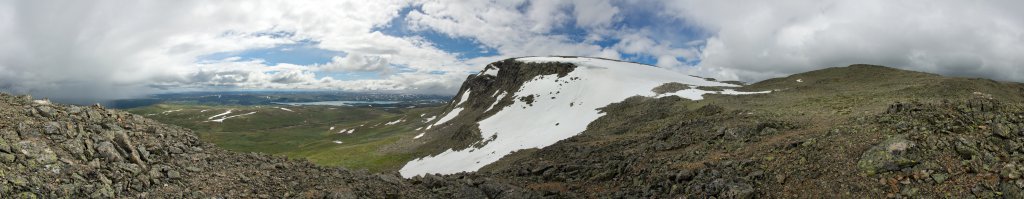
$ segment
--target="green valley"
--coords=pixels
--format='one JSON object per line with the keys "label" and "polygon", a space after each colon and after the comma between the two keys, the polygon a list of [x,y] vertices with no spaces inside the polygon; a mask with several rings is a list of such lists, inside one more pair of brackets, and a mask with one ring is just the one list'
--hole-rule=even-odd
{"label": "green valley", "polygon": [[241,152],[258,152],[286,156],[290,158],[307,159],[320,165],[345,167],[355,169],[366,169],[373,172],[396,171],[406,162],[414,158],[415,151],[390,150],[387,146],[402,139],[412,139],[415,129],[421,127],[435,108],[383,108],[336,106],[243,105],[201,105],[185,103],[164,103],[143,107],[129,109],[130,112],[163,122],[177,125],[194,130],[201,139],[226,149]]}

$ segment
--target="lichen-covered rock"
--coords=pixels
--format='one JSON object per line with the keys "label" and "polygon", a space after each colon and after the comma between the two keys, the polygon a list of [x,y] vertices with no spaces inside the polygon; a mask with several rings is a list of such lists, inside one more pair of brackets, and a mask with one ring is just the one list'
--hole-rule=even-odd
{"label": "lichen-covered rock", "polygon": [[914,159],[909,152],[915,145],[915,143],[904,138],[897,136],[883,141],[863,153],[857,165],[861,170],[869,175],[898,170],[916,165],[920,162]]}

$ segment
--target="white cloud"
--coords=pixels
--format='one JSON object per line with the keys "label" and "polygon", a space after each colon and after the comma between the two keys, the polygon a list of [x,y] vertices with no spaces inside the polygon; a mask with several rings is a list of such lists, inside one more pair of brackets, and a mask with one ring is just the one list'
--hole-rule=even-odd
{"label": "white cloud", "polygon": [[379,72],[388,71],[390,68],[390,64],[387,57],[383,56],[373,56],[354,54],[351,53],[343,57],[336,56],[332,58],[332,61],[326,64],[318,65],[319,69],[327,71],[375,71]]}
{"label": "white cloud", "polygon": [[[50,1],[0,1],[0,71],[0,90],[26,93],[78,102],[135,96],[152,92],[213,89],[287,89],[398,90],[414,92],[453,93],[468,73],[490,62],[518,56],[547,55],[574,55],[639,60],[715,78],[753,81],[826,67],[861,63],[878,64],[952,75],[976,76],[1019,81],[1024,80],[1024,20],[1020,1],[882,1],[827,1],[793,0],[767,2],[755,1],[528,0],[496,1],[387,0],[377,1],[198,1],[119,1],[98,0],[66,2]],[[327,63],[305,65],[275,64],[252,58],[203,59],[207,55],[312,43],[312,47],[342,53]],[[476,57],[460,57],[461,53],[418,35],[427,31],[476,42],[477,50],[497,53]],[[347,79],[335,73],[378,73],[374,79]],[[397,25],[410,32],[397,37],[377,30]],[[408,15],[397,20],[401,10],[411,8]]]}
{"label": "white cloud", "polygon": [[[320,48],[359,55],[363,58],[391,57],[379,60],[420,70],[452,71],[469,68],[461,64],[454,56],[416,38],[403,38],[384,35],[372,30],[389,22],[407,2],[397,1],[250,1],[240,2],[216,1],[130,2],[100,0],[68,2],[56,1],[13,1],[0,3],[0,37],[8,41],[0,47],[0,88],[10,92],[26,93],[78,102],[135,96],[165,89],[186,88],[202,89],[203,85],[249,87],[283,87],[287,84],[304,84],[313,81],[309,68],[285,71],[267,69],[260,63],[230,61],[213,64],[196,63],[202,55],[271,47],[303,40],[317,41]],[[364,65],[364,70],[376,70],[380,65]],[[352,64],[360,60],[348,59]]]}
{"label": "white cloud", "polygon": [[979,76],[1007,80],[1024,81],[1024,68],[1020,67],[1024,60],[1024,15],[1017,8],[1024,7],[1024,1],[955,1],[951,0],[929,1],[887,1],[879,0],[857,1],[809,1],[668,1],[666,12],[680,13],[677,17],[702,27],[712,33],[701,55],[700,71],[713,71],[718,76],[753,81],[826,67],[860,63],[877,64],[952,75]]}

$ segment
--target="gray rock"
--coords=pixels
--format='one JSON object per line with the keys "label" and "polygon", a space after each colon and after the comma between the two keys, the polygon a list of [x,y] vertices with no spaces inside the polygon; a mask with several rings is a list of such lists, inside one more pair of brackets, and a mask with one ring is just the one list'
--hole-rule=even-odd
{"label": "gray rock", "polygon": [[400,177],[392,175],[382,174],[378,174],[378,177],[383,181],[393,184],[399,184],[403,181],[402,180]]}
{"label": "gray rock", "polygon": [[5,163],[14,163],[16,160],[16,156],[12,154],[4,153],[0,153],[0,162]]}
{"label": "gray rock", "polygon": [[45,126],[44,127],[44,133],[47,135],[56,135],[62,133],[62,129],[60,124],[57,122],[47,122]]}
{"label": "gray rock", "polygon": [[992,134],[1005,139],[1012,138],[1014,137],[1016,133],[1015,134],[1014,130],[1011,125],[1010,125],[999,123],[1000,124],[993,125],[991,129],[992,130]]}
{"label": "gray rock", "polygon": [[77,106],[71,105],[67,110],[69,114],[77,114],[82,112],[82,110],[81,108]]}
{"label": "gray rock", "polygon": [[753,198],[755,190],[751,185],[743,183],[734,183],[728,185],[726,190],[722,194],[724,198],[729,198],[746,199]]}
{"label": "gray rock", "polygon": [[180,172],[179,172],[175,170],[171,170],[167,171],[167,177],[171,178],[172,179],[180,179],[182,177]]}
{"label": "gray rock", "polygon": [[154,166],[149,172],[149,178],[153,179],[157,179],[162,178],[164,177],[163,172],[162,174],[161,169],[156,166]]}
{"label": "gray rock", "polygon": [[40,106],[36,107],[36,109],[41,116],[46,117],[51,117],[55,116],[56,113],[54,109],[47,105],[42,105],[44,106]]}
{"label": "gray rock", "polygon": [[692,170],[688,169],[681,169],[675,176],[675,180],[678,182],[683,181],[687,181],[692,180],[696,173]]}
{"label": "gray rock", "polygon": [[35,128],[31,128],[31,124],[27,124],[23,122],[18,124],[17,132],[23,140],[24,139],[38,137],[40,136],[39,130]]}
{"label": "gray rock", "polygon": [[170,148],[169,146],[168,152],[170,152],[172,154],[181,154],[185,152],[180,148],[172,146]]}
{"label": "gray rock", "polygon": [[146,147],[140,145],[136,147],[138,152],[141,159],[145,161],[149,162],[153,161],[150,158],[150,154]]}
{"label": "gray rock", "polygon": [[905,139],[901,137],[894,137],[883,141],[879,144],[865,151],[858,162],[858,166],[861,170],[870,175],[891,171],[893,171],[913,166],[920,163],[909,155],[909,151],[915,146],[914,142]]}
{"label": "gray rock", "polygon": [[942,183],[948,178],[948,174],[936,173],[935,174],[931,174],[930,176],[937,184],[941,184]]}
{"label": "gray rock", "polygon": [[123,161],[123,158],[112,143],[105,141],[104,141],[96,145],[96,151],[99,156],[104,158],[108,160],[109,161],[118,162]]}
{"label": "gray rock", "polygon": [[45,164],[53,163],[57,161],[56,154],[46,144],[34,141],[22,141],[18,143],[21,153],[30,158],[34,159],[40,163]]}
{"label": "gray rock", "polygon": [[1021,172],[1016,165],[1011,163],[1012,164],[1005,164],[1001,170],[1001,175],[1005,178],[1013,180],[1018,179],[1022,176]]}
{"label": "gray rock", "polygon": [[13,151],[9,143],[4,139],[0,139],[0,152],[4,152],[9,153],[13,152]]}

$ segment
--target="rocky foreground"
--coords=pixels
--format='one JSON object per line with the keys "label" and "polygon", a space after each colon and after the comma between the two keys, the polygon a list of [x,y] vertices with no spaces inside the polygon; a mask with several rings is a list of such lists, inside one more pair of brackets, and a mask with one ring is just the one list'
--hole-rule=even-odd
{"label": "rocky foreground", "polygon": [[[736,96],[706,95],[704,100],[694,101],[672,96],[656,98],[636,96],[600,109],[605,115],[591,123],[583,133],[544,148],[517,151],[475,173],[419,176],[404,180],[396,173],[380,174],[317,166],[308,162],[265,155],[230,152],[200,141],[190,130],[160,123],[140,116],[96,106],[59,105],[23,96],[0,95],[0,198],[446,198],[818,198],[1024,198],[1024,84],[977,79],[955,78],[867,65],[832,68],[763,81],[744,87],[753,90],[773,90],[768,94]],[[422,147],[443,148],[466,145],[479,136],[471,119],[455,119],[453,126],[464,126],[444,133]],[[474,108],[488,108],[496,99],[471,99],[487,103],[472,103]]]}
{"label": "rocky foreground", "polygon": [[0,180],[0,198],[237,198],[525,198],[542,196],[534,192],[494,181],[489,178],[470,175],[444,178],[432,175],[408,180],[393,174],[372,174],[367,172],[317,166],[307,162],[259,154],[229,152],[200,141],[190,130],[175,126],[162,124],[140,116],[96,106],[79,106],[54,104],[41,100],[33,100],[29,97],[0,94]]}

